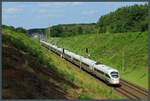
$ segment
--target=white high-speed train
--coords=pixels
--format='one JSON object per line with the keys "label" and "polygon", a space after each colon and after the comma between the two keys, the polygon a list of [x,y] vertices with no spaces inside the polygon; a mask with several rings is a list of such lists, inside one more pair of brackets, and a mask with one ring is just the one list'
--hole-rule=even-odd
{"label": "white high-speed train", "polygon": [[49,47],[54,51],[58,53],[63,54],[69,57],[70,57],[70,58],[82,63],[82,65],[85,65],[81,68],[83,68],[91,72],[101,79],[103,79],[106,83],[111,84],[118,85],[119,83],[119,79],[120,79],[119,75],[118,70],[114,69],[103,64],[97,63],[97,62],[92,60],[76,54],[69,51],[67,50],[62,49],[64,48],[59,48],[56,46],[51,44],[44,41],[40,41],[40,43]]}

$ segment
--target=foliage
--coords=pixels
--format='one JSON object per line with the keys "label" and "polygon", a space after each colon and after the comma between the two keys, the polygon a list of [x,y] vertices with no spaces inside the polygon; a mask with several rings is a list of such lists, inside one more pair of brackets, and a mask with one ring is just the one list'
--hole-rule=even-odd
{"label": "foliage", "polygon": [[97,23],[97,27],[99,28],[99,33],[113,33],[130,32],[135,32],[139,31],[144,32],[142,31],[148,30],[148,4],[144,4],[146,5],[136,5],[124,7],[118,9],[114,12],[112,12],[103,16],[102,15]]}
{"label": "foliage", "polygon": [[68,24],[60,25],[52,26],[50,29],[50,33],[52,37],[64,37],[78,35],[87,34],[91,34],[96,33],[96,27],[95,29],[96,25],[95,23],[92,24]]}
{"label": "foliage", "polygon": [[6,28],[12,30],[12,31],[16,31],[15,27],[12,26],[2,25],[2,28]]}
{"label": "foliage", "polygon": [[19,28],[16,28],[16,32],[23,33],[27,33],[27,30],[21,27],[17,27]]}
{"label": "foliage", "polygon": [[78,97],[78,99],[92,99],[91,96],[86,93],[82,93],[84,94],[80,94]]}
{"label": "foliage", "polygon": [[21,66],[25,69],[27,69],[29,65],[28,64],[28,60],[25,60],[25,63]]}
{"label": "foliage", "polygon": [[16,28],[12,26],[2,25],[2,28],[5,28],[6,30],[6,28],[16,32],[27,34],[27,30],[21,27]]}
{"label": "foliage", "polygon": [[58,85],[66,91],[70,88],[69,86],[63,83],[61,83]]}
{"label": "foliage", "polygon": [[46,28],[48,29],[45,29],[45,35],[46,39],[49,39],[50,35],[50,28]]}
{"label": "foliage", "polygon": [[30,36],[34,33],[37,33],[45,35],[45,28],[41,29],[43,28],[38,28],[40,29],[30,29],[29,28],[28,33]]}

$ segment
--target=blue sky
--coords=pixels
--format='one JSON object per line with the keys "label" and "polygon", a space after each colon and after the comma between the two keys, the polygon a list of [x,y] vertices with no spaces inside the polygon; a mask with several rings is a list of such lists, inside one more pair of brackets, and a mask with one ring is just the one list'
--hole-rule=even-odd
{"label": "blue sky", "polygon": [[125,6],[127,6],[137,4],[144,4],[147,2],[3,2],[2,5],[2,24],[9,25],[16,27],[22,27],[27,29],[36,28],[46,28],[46,27],[60,24],[64,24],[81,23],[96,23],[100,17],[101,16],[113,11],[114,11],[118,8]]}

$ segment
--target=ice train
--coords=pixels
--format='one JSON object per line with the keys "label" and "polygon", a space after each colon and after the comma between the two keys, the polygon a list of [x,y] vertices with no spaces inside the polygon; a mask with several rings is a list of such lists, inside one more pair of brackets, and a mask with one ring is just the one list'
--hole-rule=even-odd
{"label": "ice train", "polygon": [[119,81],[120,78],[118,70],[117,70],[105,65],[92,60],[76,54],[67,50],[66,50],[62,48],[60,48],[55,45],[53,45],[44,41],[41,40],[40,42],[42,45],[46,45],[47,47],[52,48],[50,49],[60,54],[62,54],[67,57],[74,60],[74,61],[78,61],[77,62],[82,64],[81,68],[83,68],[89,71],[95,75],[99,78],[103,80],[108,84],[119,85],[120,82]]}

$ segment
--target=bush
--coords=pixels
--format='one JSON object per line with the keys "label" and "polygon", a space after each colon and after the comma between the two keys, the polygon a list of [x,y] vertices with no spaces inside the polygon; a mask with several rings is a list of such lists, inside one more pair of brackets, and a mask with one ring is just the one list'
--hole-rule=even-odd
{"label": "bush", "polygon": [[78,99],[92,99],[92,97],[86,93],[80,95],[78,95]]}
{"label": "bush", "polygon": [[25,63],[21,66],[25,69],[27,69],[29,65],[28,64],[28,60],[25,60]]}

